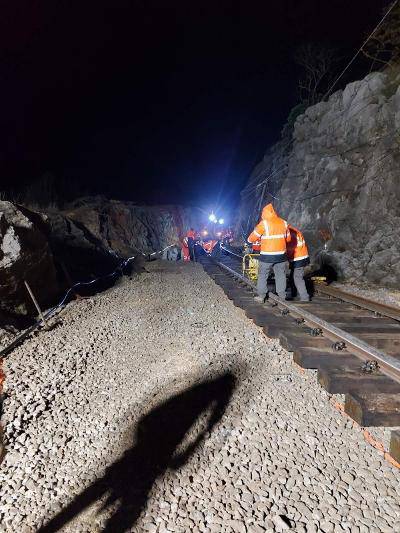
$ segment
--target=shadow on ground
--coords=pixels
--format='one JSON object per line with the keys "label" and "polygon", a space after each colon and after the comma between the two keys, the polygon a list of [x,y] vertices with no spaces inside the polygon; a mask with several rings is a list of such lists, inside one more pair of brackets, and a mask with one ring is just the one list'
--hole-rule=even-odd
{"label": "shadow on ground", "polygon": [[[149,493],[155,480],[163,475],[167,469],[177,469],[187,462],[190,457],[223,415],[232,395],[236,381],[233,373],[228,372],[212,380],[202,382],[169,399],[152,410],[140,420],[132,437],[134,444],[120,459],[107,468],[105,475],[86,489],[44,526],[40,528],[39,533],[48,533],[58,531],[82,511],[100,499],[104,500],[100,511],[106,510],[110,514],[103,531],[110,533],[124,532],[132,527],[136,522],[147,501]],[[208,416],[203,426],[191,441],[186,443],[188,431],[206,413]]]}

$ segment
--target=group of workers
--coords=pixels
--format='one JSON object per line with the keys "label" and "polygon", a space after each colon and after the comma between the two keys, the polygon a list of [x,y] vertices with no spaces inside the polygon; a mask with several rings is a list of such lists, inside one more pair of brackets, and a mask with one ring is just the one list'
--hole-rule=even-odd
{"label": "group of workers", "polygon": [[276,288],[276,293],[281,300],[286,300],[286,268],[288,260],[293,273],[293,280],[300,302],[310,301],[304,279],[304,267],[310,263],[307,247],[302,233],[277,215],[271,202],[263,208],[261,219],[248,238],[248,242],[253,245],[253,251],[259,254],[259,259],[256,301],[264,302],[268,292],[267,280],[271,269],[274,271]]}
{"label": "group of workers", "polygon": [[[300,230],[289,224],[277,215],[272,204],[268,203],[262,210],[261,220],[248,237],[248,241],[252,246],[252,251],[258,255],[257,295],[255,299],[260,302],[264,302],[268,292],[268,278],[272,269],[275,276],[276,293],[281,300],[286,300],[286,271],[288,261],[290,266],[294,285],[297,291],[298,298],[302,303],[310,300],[304,280],[304,267],[310,263],[308,251],[304,237]],[[199,238],[194,229],[190,227],[182,241],[182,253],[184,261],[195,261],[195,245]],[[224,237],[232,239],[232,235],[229,229]],[[218,241],[209,241],[213,243]]]}
{"label": "group of workers", "polygon": [[233,233],[231,228],[226,228],[219,231],[205,229],[200,232],[196,232],[194,228],[190,228],[181,240],[181,254],[184,261],[196,261],[196,245],[200,245],[197,249],[200,254],[204,252],[210,256],[213,250],[218,244],[220,242],[224,244],[228,244],[232,242],[233,238]]}

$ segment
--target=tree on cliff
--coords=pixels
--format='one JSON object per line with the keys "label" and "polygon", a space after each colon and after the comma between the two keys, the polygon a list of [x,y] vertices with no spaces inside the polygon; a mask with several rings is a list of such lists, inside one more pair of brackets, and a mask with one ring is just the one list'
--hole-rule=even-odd
{"label": "tree on cliff", "polygon": [[400,61],[400,1],[392,2],[390,7],[383,10],[388,14],[379,27],[362,48],[362,52],[367,57],[375,62],[386,65],[391,66],[399,65]]}
{"label": "tree on cliff", "polygon": [[339,61],[335,50],[319,45],[313,43],[309,43],[299,47],[296,51],[294,58],[296,63],[301,67],[303,71],[298,83],[298,88],[300,103],[306,106],[314,105],[322,99],[325,92],[332,81],[335,72],[334,65]]}
{"label": "tree on cliff", "polygon": [[328,87],[332,82],[335,72],[335,65],[340,59],[334,49],[330,49],[313,43],[309,43],[299,47],[296,51],[294,57],[296,63],[300,66],[302,71],[298,83],[298,93],[299,101],[291,110],[287,120],[281,132],[281,138],[291,138],[295,122],[298,116],[305,112],[307,107],[313,105],[322,100],[325,93]]}

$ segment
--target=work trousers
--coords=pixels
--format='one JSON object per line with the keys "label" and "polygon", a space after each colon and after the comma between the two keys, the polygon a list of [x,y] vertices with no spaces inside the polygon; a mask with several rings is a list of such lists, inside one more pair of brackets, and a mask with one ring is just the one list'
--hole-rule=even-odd
{"label": "work trousers", "polygon": [[190,260],[193,261],[195,260],[194,243],[194,239],[190,237],[188,237],[188,246],[189,250]]}
{"label": "work trousers", "polygon": [[299,297],[301,301],[309,301],[309,296],[306,287],[304,279],[304,267],[297,267],[297,268],[292,266],[293,274],[293,281],[297,291]]}
{"label": "work trousers", "polygon": [[268,292],[267,282],[270,271],[273,269],[275,277],[276,292],[281,299],[285,300],[286,296],[286,262],[271,263],[259,261],[258,273],[257,288],[257,292],[259,297],[265,298]]}

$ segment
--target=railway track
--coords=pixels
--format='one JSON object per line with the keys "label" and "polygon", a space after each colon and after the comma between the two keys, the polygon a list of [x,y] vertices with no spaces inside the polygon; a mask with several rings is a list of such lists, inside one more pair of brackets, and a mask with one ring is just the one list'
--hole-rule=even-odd
{"label": "railway track", "polygon": [[[304,369],[317,369],[319,383],[330,394],[345,394],[344,412],[362,427],[379,426],[394,428],[400,427],[400,311],[392,307],[358,297],[328,286],[317,286],[311,302],[299,305],[294,302],[282,302],[272,293],[265,305],[254,301],[254,284],[242,275],[240,257],[226,250],[218,259],[205,257],[201,259],[204,269],[224,291],[235,305],[243,309],[248,317],[261,327],[267,336],[279,339],[283,347],[292,353],[294,362]],[[400,464],[400,429],[391,431],[390,456]]]}

